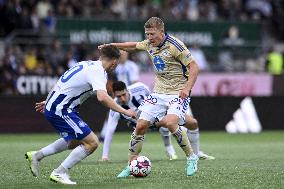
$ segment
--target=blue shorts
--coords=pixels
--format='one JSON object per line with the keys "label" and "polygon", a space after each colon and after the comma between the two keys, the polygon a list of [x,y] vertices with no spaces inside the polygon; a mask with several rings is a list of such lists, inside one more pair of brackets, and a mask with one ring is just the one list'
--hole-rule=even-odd
{"label": "blue shorts", "polygon": [[45,116],[46,118],[63,138],[67,141],[74,140],[74,139],[79,140],[83,139],[84,138],[92,132],[92,131],[86,123],[80,118],[78,113],[76,112],[66,113],[61,116],[59,116],[45,109]]}

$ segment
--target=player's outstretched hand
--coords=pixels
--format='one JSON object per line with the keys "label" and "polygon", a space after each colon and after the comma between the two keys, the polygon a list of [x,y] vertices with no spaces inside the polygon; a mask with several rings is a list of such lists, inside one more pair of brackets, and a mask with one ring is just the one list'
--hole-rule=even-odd
{"label": "player's outstretched hand", "polygon": [[132,118],[136,119],[137,114],[136,113],[134,110],[130,109],[128,109],[127,111],[126,109],[125,115],[126,115]]}
{"label": "player's outstretched hand", "polygon": [[41,101],[43,102],[37,102],[35,105],[35,109],[37,112],[44,113],[44,109],[45,107],[46,101]]}

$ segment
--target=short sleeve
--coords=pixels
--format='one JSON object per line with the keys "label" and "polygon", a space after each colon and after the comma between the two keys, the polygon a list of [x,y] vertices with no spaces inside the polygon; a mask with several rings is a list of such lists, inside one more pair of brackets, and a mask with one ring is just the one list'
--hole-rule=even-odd
{"label": "short sleeve", "polygon": [[177,58],[182,64],[186,66],[189,65],[192,60],[194,60],[193,56],[192,55],[188,49],[186,47],[186,49],[179,53],[178,54]]}
{"label": "short sleeve", "polygon": [[88,74],[87,77],[88,83],[92,86],[93,90],[94,91],[98,90],[102,90],[106,91],[106,86],[107,80],[106,73],[103,68],[95,66],[91,66],[90,68],[89,66],[89,71],[86,73]]}
{"label": "short sleeve", "polygon": [[180,62],[184,65],[186,66],[190,64],[190,63],[193,59],[193,57],[189,50],[188,49],[184,44],[184,43],[177,39],[176,38],[176,43],[179,45],[176,45],[180,48],[175,47],[177,46],[172,46],[172,53],[179,61]]}

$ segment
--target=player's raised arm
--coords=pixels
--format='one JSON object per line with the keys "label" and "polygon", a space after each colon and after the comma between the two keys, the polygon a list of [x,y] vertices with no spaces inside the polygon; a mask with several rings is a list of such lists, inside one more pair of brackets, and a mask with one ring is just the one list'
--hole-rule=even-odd
{"label": "player's raised arm", "polygon": [[128,51],[126,52],[134,51],[136,50],[136,46],[137,42],[124,42],[122,43],[117,43],[103,44],[98,46],[98,49],[100,49],[104,47],[105,46],[112,45],[117,47],[121,50]]}
{"label": "player's raised arm", "polygon": [[98,100],[104,104],[106,106],[117,112],[124,114],[130,117],[136,117],[136,113],[131,109],[126,110],[126,109],[123,108],[119,105],[108,95],[106,91],[102,90],[97,90],[97,96]]}

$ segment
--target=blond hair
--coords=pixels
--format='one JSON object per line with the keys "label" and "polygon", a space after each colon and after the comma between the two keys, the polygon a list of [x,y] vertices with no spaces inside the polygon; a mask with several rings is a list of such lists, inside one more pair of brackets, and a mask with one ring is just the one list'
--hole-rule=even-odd
{"label": "blond hair", "polygon": [[156,28],[160,30],[163,30],[164,32],[164,22],[162,21],[163,20],[157,17],[151,17],[151,18],[147,20],[148,21],[144,24],[144,28]]}

